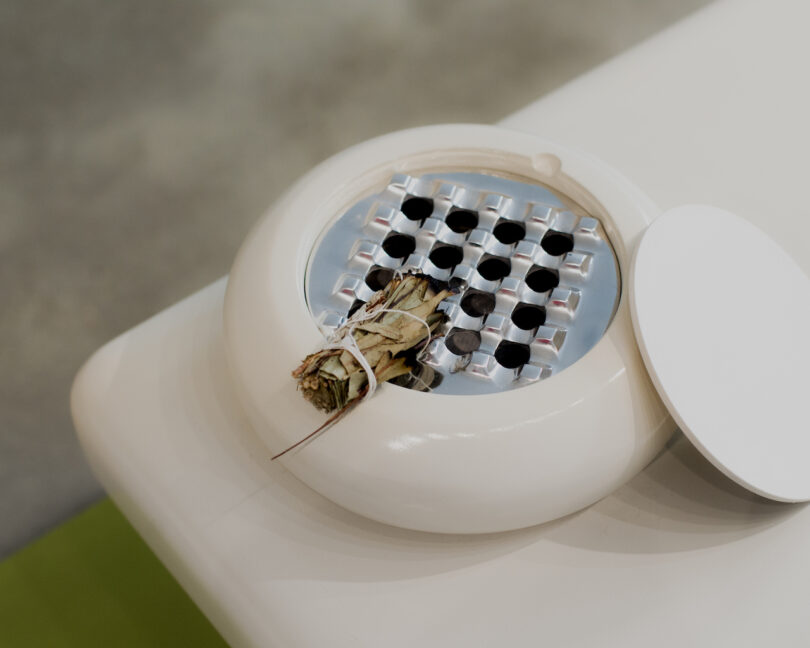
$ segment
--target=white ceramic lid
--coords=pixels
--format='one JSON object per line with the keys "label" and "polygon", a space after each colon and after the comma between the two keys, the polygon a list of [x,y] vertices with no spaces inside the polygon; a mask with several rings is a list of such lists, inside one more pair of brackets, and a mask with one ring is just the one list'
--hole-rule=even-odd
{"label": "white ceramic lid", "polygon": [[733,480],[760,495],[779,501],[810,501],[810,279],[782,248],[756,227],[736,215],[705,205],[687,205],[668,211],[649,227],[637,248],[630,279],[630,304],[636,335],[648,371],[663,400],[684,433],[714,465]]}

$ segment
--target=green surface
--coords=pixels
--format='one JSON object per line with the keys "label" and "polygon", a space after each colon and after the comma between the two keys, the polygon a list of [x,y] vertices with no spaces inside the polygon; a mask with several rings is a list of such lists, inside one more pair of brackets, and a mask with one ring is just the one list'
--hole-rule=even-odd
{"label": "green surface", "polygon": [[0,646],[7,648],[34,646],[38,648],[57,647],[62,648],[191,646],[195,648],[228,647],[224,641],[112,503],[105,499],[0,564]]}

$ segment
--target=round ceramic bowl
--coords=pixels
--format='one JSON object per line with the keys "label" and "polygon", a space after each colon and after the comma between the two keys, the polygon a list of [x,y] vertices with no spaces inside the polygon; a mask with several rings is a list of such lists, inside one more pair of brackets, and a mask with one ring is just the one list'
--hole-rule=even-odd
{"label": "round ceramic bowl", "polygon": [[[238,254],[229,279],[224,313],[226,345],[236,391],[251,422],[273,455],[294,444],[322,424],[326,417],[302,398],[290,373],[306,355],[323,345],[328,330],[314,300],[318,257],[341,218],[369,197],[385,195],[393,183],[407,200],[409,185],[401,178],[497,178],[547,188],[596,221],[611,247],[616,269],[615,303],[586,352],[562,366],[521,381],[518,368],[514,384],[477,390],[474,376],[447,394],[385,384],[335,425],[278,461],[313,489],[349,510],[385,523],[417,530],[452,533],[485,533],[530,526],[572,513],[602,498],[636,474],[660,451],[675,427],[649,379],[639,353],[622,284],[637,240],[658,213],[658,208],[622,176],[595,158],[528,134],[491,126],[446,124],[394,133],[357,145],[320,164],[292,187],[254,227]],[[335,274],[327,287],[340,296],[342,278]],[[590,316],[582,315],[570,328],[587,328]],[[503,202],[478,208],[498,210]]]}

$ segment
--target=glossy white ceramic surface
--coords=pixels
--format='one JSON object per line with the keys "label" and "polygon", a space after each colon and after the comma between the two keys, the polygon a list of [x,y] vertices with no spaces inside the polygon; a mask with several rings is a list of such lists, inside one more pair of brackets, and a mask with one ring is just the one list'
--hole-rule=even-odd
{"label": "glossy white ceramic surface", "polygon": [[[264,444],[246,421],[227,375],[222,333],[223,280],[118,337],[97,353],[78,375],[72,399],[77,432],[93,468],[119,507],[233,647],[331,647],[564,646],[568,648],[682,648],[686,646],[771,646],[798,648],[810,645],[808,614],[810,507],[765,501],[722,476],[682,437],[636,477],[594,505],[568,518],[525,530],[489,536],[446,536],[405,531],[361,518],[319,496],[280,465],[269,462]],[[810,219],[805,217],[810,86],[804,82],[810,45],[806,35],[810,4],[792,0],[737,0],[716,5],[506,119],[505,124],[591,150],[645,189],[658,204],[668,208],[692,200],[724,206],[760,226],[810,272]]]}
{"label": "glossy white ceramic surface", "polygon": [[741,646],[779,645],[800,648],[810,637],[805,614],[810,566],[803,558],[810,533],[810,508],[767,502],[724,478],[682,437],[639,475],[593,506],[561,520],[516,532],[459,536],[413,532],[373,522],[324,499],[269,457],[264,443],[245,418],[228,378],[222,330],[224,281],[219,281],[116,339],[97,353],[78,376],[72,400],[75,419],[86,454],[113,499],[234,648],[310,648],[496,646],[632,647]]}
{"label": "glossy white ceramic surface", "polygon": [[[413,529],[451,533],[482,533],[525,527],[569,514],[607,495],[642,469],[663,446],[675,427],[649,381],[634,339],[625,295],[606,334],[586,355],[561,373],[520,389],[488,395],[435,395],[385,385],[331,429],[282,459],[284,466],[321,494],[353,511],[383,522]],[[238,254],[229,280],[225,308],[226,346],[238,396],[271,455],[296,443],[327,419],[296,393],[289,371],[324,342],[303,299],[306,262],[319,233],[349,205],[395,173],[427,168],[480,167],[544,182],[570,196],[603,222],[625,273],[635,241],[658,212],[646,197],[601,162],[532,135],[490,126],[452,125],[420,128],[388,135],[359,145],[323,163],[295,185],[256,225]]]}
{"label": "glossy white ceramic surface", "polygon": [[682,431],[725,474],[758,494],[781,501],[804,501],[810,498],[810,442],[807,401],[810,384],[810,279],[787,254],[760,229],[729,212],[703,205],[688,205],[669,210],[648,229],[637,249],[630,277],[630,301],[633,321],[644,360],[658,390]]}

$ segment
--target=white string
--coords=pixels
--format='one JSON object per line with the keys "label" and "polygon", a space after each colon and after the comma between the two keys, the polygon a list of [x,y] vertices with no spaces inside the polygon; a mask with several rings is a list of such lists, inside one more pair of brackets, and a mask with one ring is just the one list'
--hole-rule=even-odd
{"label": "white string", "polygon": [[378,384],[376,377],[368,361],[360,349],[353,334],[360,323],[373,319],[380,313],[398,313],[411,318],[419,322],[426,328],[427,336],[423,345],[423,349],[430,341],[432,332],[426,320],[404,310],[382,308],[370,312],[362,313],[358,312],[354,321],[349,327],[340,332],[341,337],[337,339],[333,336],[332,342],[324,347],[324,349],[343,349],[347,351],[355,358],[367,375],[368,389],[363,400],[368,399],[376,391]]}
{"label": "white string", "polygon": [[364,400],[371,396],[377,388],[377,382],[376,377],[368,361],[358,346],[353,334],[356,324],[350,327],[345,335],[336,343],[330,344],[324,347],[326,349],[343,349],[349,352],[361,366],[367,375],[368,385],[368,390],[364,398]]}

